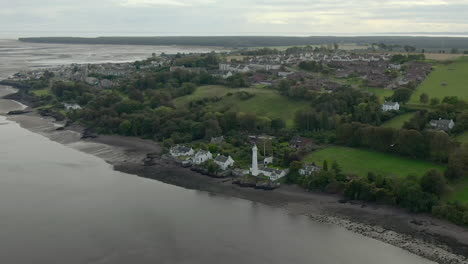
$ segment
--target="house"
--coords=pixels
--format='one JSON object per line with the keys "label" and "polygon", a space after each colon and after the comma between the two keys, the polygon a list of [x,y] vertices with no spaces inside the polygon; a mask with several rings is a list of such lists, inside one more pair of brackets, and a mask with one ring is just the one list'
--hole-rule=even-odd
{"label": "house", "polygon": [[454,121],[452,120],[448,120],[439,118],[441,119],[437,120],[431,120],[429,124],[430,124],[431,128],[438,130],[441,130],[447,132],[451,130],[455,125]]}
{"label": "house", "polygon": [[192,163],[198,165],[203,163],[213,158],[212,153],[208,151],[202,150],[201,150],[197,152],[192,159]]}
{"label": "house", "polygon": [[289,169],[281,170],[282,169],[269,168],[264,166],[260,166],[258,169],[258,175],[256,176],[260,176],[262,175],[268,177],[271,181],[275,181],[284,177],[289,173]]}
{"label": "house", "polygon": [[292,148],[297,150],[298,149],[312,150],[314,143],[312,139],[300,137],[301,136],[295,136],[290,140],[289,145]]}
{"label": "house", "polygon": [[317,172],[321,170],[322,169],[312,164],[306,164],[303,168],[299,169],[299,174],[303,176],[307,175],[311,175],[312,173]]}
{"label": "house", "polygon": [[81,109],[81,106],[77,104],[72,104],[64,103],[63,105],[64,107],[67,111],[72,110],[77,110]]}
{"label": "house", "polygon": [[400,108],[400,106],[398,102],[385,102],[382,106],[382,111],[391,111],[393,110],[398,111]]}
{"label": "house", "polygon": [[170,149],[170,155],[174,157],[189,156],[193,156],[194,154],[194,150],[191,148],[181,145],[176,145]]}
{"label": "house", "polygon": [[265,166],[273,163],[273,157],[268,157],[264,158],[264,164]]}
{"label": "house", "polygon": [[220,144],[224,142],[225,140],[223,136],[219,136],[221,137],[212,137],[210,141],[210,144]]}
{"label": "house", "polygon": [[223,170],[225,170],[234,165],[234,161],[231,156],[225,157],[227,156],[222,155],[218,155],[214,160],[215,163]]}
{"label": "house", "polygon": [[280,72],[282,71],[278,72],[278,76],[284,78],[285,78],[290,75],[294,73],[292,72]]}

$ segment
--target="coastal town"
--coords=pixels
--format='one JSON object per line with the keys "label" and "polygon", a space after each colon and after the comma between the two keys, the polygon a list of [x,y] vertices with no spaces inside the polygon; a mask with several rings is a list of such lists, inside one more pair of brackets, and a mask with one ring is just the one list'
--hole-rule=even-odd
{"label": "coastal town", "polygon": [[[401,88],[416,87],[425,80],[432,70],[431,64],[420,60],[421,56],[417,55],[413,58],[385,53],[375,53],[359,51],[351,52],[306,48],[294,48],[291,52],[268,51],[277,54],[244,56],[230,53],[221,55],[211,54],[201,54],[154,55],[146,60],[126,63],[111,63],[62,66],[36,70],[19,72],[8,79],[4,83],[24,82],[47,79],[51,83],[71,82],[84,84],[95,89],[111,91],[132,81],[144,79],[156,72],[166,72],[176,75],[210,76],[227,85],[238,79],[247,82],[249,86],[265,87],[262,89],[280,89],[287,84],[288,94],[300,89],[304,97],[313,92],[333,94],[346,87],[358,89],[362,86],[391,91],[396,91]],[[251,148],[250,165],[247,164],[248,158],[244,155],[241,162],[236,161],[236,154],[222,151],[232,138],[227,134],[217,133],[207,139],[206,145],[195,149],[190,145],[175,143],[168,146],[168,157],[182,166],[215,177],[241,177],[251,176],[277,183],[271,186],[278,187],[280,180],[292,172],[289,166],[285,166],[284,157],[274,156],[274,151],[279,150],[274,144],[287,145],[290,153],[299,153],[303,156],[318,148],[325,147],[311,138],[289,135],[289,139],[283,135],[279,141],[274,135],[244,135],[248,138],[242,143],[244,149]],[[401,113],[402,106],[406,110],[405,102],[397,100],[402,97],[393,96],[382,102],[379,110],[384,117],[392,117]],[[422,128],[449,133],[455,126],[454,120],[439,117],[428,121]],[[302,162],[294,173],[305,177],[321,171],[323,163],[316,166],[315,162]],[[79,111],[84,107],[77,100],[71,99],[62,103],[64,114]],[[194,67],[199,61],[209,59],[212,63],[207,67]],[[259,161],[257,144],[270,146],[268,152],[261,148],[261,157]],[[151,157],[144,164],[151,165]],[[210,146],[215,152],[210,151]],[[279,151],[284,153],[284,148]]]}
{"label": "coastal town", "polygon": [[[18,88],[20,92],[7,96],[28,105],[29,109],[10,111],[11,116],[32,115],[36,113],[59,122],[56,132],[78,131],[83,141],[94,142],[106,137],[121,136],[151,141],[153,151],[135,154],[133,149],[114,165],[122,171],[186,186],[185,180],[154,174],[168,168],[224,188],[229,184],[234,190],[280,192],[294,186],[308,192],[321,192],[339,197],[339,203],[376,203],[401,207],[414,213],[427,213],[463,225],[465,220],[451,217],[463,213],[465,209],[444,200],[457,189],[457,181],[465,176],[465,148],[459,138],[468,131],[465,100],[456,96],[438,97],[420,90],[441,67],[437,62],[426,59],[424,54],[396,54],[362,50],[350,51],[305,47],[295,47],[280,51],[272,49],[199,54],[154,54],[145,60],[121,63],[75,64],[18,72],[0,83]],[[443,80],[431,85],[444,89],[453,85],[452,80]],[[450,71],[457,71],[457,67],[450,64]],[[395,162],[404,166],[394,166]]]}

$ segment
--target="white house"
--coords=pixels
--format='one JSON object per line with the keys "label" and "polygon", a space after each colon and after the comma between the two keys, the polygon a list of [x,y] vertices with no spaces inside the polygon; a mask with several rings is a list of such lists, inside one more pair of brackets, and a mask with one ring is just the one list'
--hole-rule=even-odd
{"label": "white house", "polygon": [[225,140],[223,136],[219,136],[221,137],[212,137],[210,141],[210,144],[220,144],[224,142]]}
{"label": "white house", "polygon": [[192,163],[198,165],[203,163],[213,158],[212,153],[208,151],[202,150],[201,150],[197,152],[192,159]]}
{"label": "white house", "polygon": [[76,104],[72,104],[64,103],[63,105],[67,111],[72,110],[77,110],[82,109],[80,105]]}
{"label": "white house", "polygon": [[193,156],[194,154],[194,150],[191,148],[181,145],[176,145],[170,149],[170,155],[174,157],[187,156]]}
{"label": "white house", "polygon": [[266,157],[264,160],[264,164],[265,166],[273,163],[273,157]]}
{"label": "white house", "polygon": [[234,161],[231,156],[225,157],[227,156],[222,155],[218,155],[214,160],[215,163],[223,170],[225,170],[230,167],[233,166],[234,162]]}
{"label": "white house", "polygon": [[274,181],[279,179],[285,176],[289,173],[289,169],[283,170],[271,168],[268,168],[264,166],[258,166],[257,153],[258,149],[256,145],[252,148],[252,165],[250,169],[250,173],[254,176],[265,176],[269,178],[270,180]]}
{"label": "white house", "polygon": [[398,111],[400,108],[400,104],[397,102],[385,102],[382,106],[382,111],[389,111],[393,110]]}
{"label": "white house", "polygon": [[303,176],[307,175],[311,175],[313,172],[317,172],[321,170],[320,168],[314,165],[310,164],[306,164],[303,168],[299,169],[299,174]]}

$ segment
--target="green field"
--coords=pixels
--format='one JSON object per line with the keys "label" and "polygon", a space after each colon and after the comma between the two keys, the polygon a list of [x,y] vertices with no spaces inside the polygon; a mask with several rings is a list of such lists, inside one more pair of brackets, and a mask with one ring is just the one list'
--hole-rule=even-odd
{"label": "green field", "polygon": [[[419,98],[422,93],[428,94],[430,98],[437,98],[442,99],[446,96],[457,96],[462,99],[468,100],[468,84],[467,80],[468,72],[468,58],[463,58],[449,64],[438,64],[434,66],[434,70],[415,92],[411,98],[410,103],[417,104],[419,103]],[[441,85],[446,82],[446,86]]]}
{"label": "green field", "polygon": [[468,132],[466,132],[456,137],[456,140],[463,143],[468,143]]}
{"label": "green field", "polygon": [[[185,96],[175,99],[175,104],[179,107],[185,105],[191,101],[205,98],[216,97],[224,97],[221,101],[212,104],[213,109],[229,109],[234,111],[252,113],[273,118],[282,118],[290,128],[293,124],[293,119],[297,110],[310,107],[310,104],[304,101],[295,101],[283,96],[276,92],[276,91],[264,88],[249,88],[235,89],[222,86],[203,86],[198,88],[193,94]],[[233,93],[245,91],[256,95],[248,100],[240,100],[236,95],[229,96],[225,96],[229,93]]]}
{"label": "green field", "polygon": [[345,173],[353,173],[360,176],[365,176],[368,172],[372,172],[383,175],[403,177],[411,174],[414,175],[421,176],[431,168],[436,168],[442,171],[446,168],[444,166],[425,161],[406,158],[395,155],[368,150],[344,147],[335,146],[314,152],[305,158],[305,162],[314,162],[318,165],[322,165],[324,160],[327,160],[329,166],[335,159],[342,168]]}
{"label": "green field", "polygon": [[[214,85],[210,85],[208,86],[202,86],[198,87],[194,93],[174,99],[174,102],[177,107],[180,107],[187,104],[192,101],[198,100],[206,98],[217,97],[221,97],[225,96],[228,92],[233,92],[233,89],[227,88],[229,87]],[[240,91],[245,89],[236,89],[236,91]]]}
{"label": "green field", "polygon": [[388,121],[383,124],[382,123],[382,127],[385,127],[398,129],[402,128],[405,122],[410,120],[414,115],[414,113],[407,113],[405,114],[399,115]]}
{"label": "green field", "polygon": [[50,89],[48,88],[44,88],[46,89],[34,90],[30,91],[36,96],[43,96],[50,95],[51,93]]}

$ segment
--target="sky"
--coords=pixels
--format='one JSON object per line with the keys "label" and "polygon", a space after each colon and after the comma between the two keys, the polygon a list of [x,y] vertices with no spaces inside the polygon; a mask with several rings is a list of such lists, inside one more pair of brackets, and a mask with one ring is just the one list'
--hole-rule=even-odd
{"label": "sky", "polygon": [[323,35],[344,34],[357,35],[414,32],[468,32],[468,0],[294,0],[0,0],[0,34],[16,37],[37,36],[94,36],[117,35]]}

